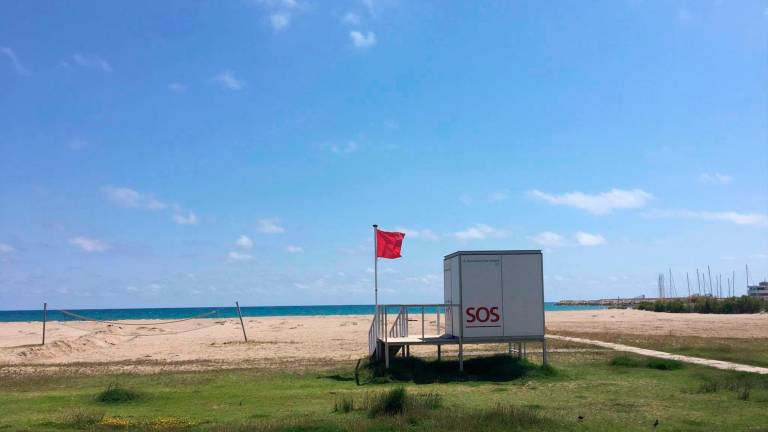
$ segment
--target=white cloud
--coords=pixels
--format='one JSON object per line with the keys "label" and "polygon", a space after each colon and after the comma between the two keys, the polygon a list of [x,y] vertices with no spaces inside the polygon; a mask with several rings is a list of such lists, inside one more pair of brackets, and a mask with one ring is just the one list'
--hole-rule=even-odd
{"label": "white cloud", "polygon": [[288,28],[292,20],[294,14],[305,10],[306,8],[303,4],[293,0],[260,0],[256,1],[268,12],[268,20],[270,25],[275,32],[279,32]]}
{"label": "white cloud", "polygon": [[111,72],[112,68],[110,64],[105,60],[96,55],[92,55],[74,54],[72,58],[76,64],[82,67],[86,68],[99,70],[103,72]]}
{"label": "white cloud", "polygon": [[239,90],[245,87],[246,82],[237,78],[234,72],[229,70],[225,70],[211,78],[211,81],[215,83],[224,88],[231,90]]}
{"label": "white cloud", "polygon": [[706,184],[713,184],[726,185],[732,183],[733,179],[731,176],[718,173],[702,173],[699,177],[699,182]]}
{"label": "white cloud", "polygon": [[253,259],[253,256],[249,254],[232,251],[228,253],[228,259],[232,261],[249,261]]}
{"label": "white cloud", "polygon": [[81,236],[69,239],[69,243],[77,247],[86,252],[101,252],[105,251],[109,249],[109,245],[108,245],[102,241],[95,239]]}
{"label": "white cloud", "polygon": [[395,227],[395,231],[401,232],[405,233],[407,237],[417,239],[424,239],[434,241],[439,240],[440,237],[430,229],[413,229],[402,227]]}
{"label": "white cloud", "polygon": [[[385,267],[379,266],[378,271],[378,273],[383,274],[397,274],[398,270],[389,267]],[[370,274],[374,274],[376,270],[372,267],[367,267],[366,272]]]}
{"label": "white cloud", "polygon": [[435,274],[425,274],[425,275],[410,277],[405,278],[406,281],[411,282],[418,282],[430,286],[436,285],[443,279],[439,275]]}
{"label": "white cloud", "polygon": [[129,208],[138,208],[152,210],[161,210],[167,208],[167,204],[155,198],[150,194],[144,194],[132,189],[125,187],[116,187],[108,186],[102,188],[102,191],[110,201],[119,206]]}
{"label": "white cloud", "polygon": [[509,193],[505,191],[498,191],[491,193],[489,196],[489,201],[492,202],[496,202],[503,201],[509,198]]}
{"label": "white cloud", "polygon": [[0,243],[0,253],[7,254],[15,252],[16,250],[14,247],[8,244],[4,243]]}
{"label": "white cloud", "polygon": [[360,22],[360,16],[352,12],[348,12],[342,17],[342,22],[349,25],[358,25]]}
{"label": "white cloud", "polygon": [[181,83],[175,82],[168,84],[168,89],[172,91],[177,93],[181,93],[186,92],[187,88],[187,86]]}
{"label": "white cloud", "polygon": [[603,244],[606,242],[605,238],[599,234],[593,234],[585,232],[580,232],[575,233],[575,238],[578,244],[584,246],[595,246]]}
{"label": "white cloud", "polygon": [[303,283],[299,282],[294,283],[294,287],[299,289],[306,290],[317,291],[322,289],[326,287],[326,282],[324,278],[320,278],[315,280]]}
{"label": "white cloud", "polygon": [[152,294],[156,294],[165,287],[161,284],[157,283],[151,283],[143,287],[138,287],[134,285],[130,285],[125,288],[126,291],[139,293]]}
{"label": "white cloud", "polygon": [[286,246],[285,250],[290,253],[297,254],[304,253],[304,251],[303,247],[298,246],[294,245],[290,245]]}
{"label": "white cloud", "polygon": [[476,224],[473,226],[469,227],[465,230],[453,233],[453,236],[460,240],[479,240],[491,238],[503,238],[509,235],[506,231],[500,230],[484,224]]}
{"label": "white cloud", "polygon": [[186,212],[177,204],[167,203],[156,198],[151,194],[142,193],[130,188],[122,187],[107,186],[100,189],[110,202],[121,207],[149,210],[153,211],[170,210],[174,212],[171,218],[175,223],[183,225],[196,225],[199,221],[195,213],[190,211]]}
{"label": "white cloud", "polygon": [[621,209],[638,208],[646,206],[649,201],[653,199],[653,195],[641,189],[625,190],[613,188],[610,191],[596,194],[587,194],[577,191],[558,195],[546,193],[538,190],[527,191],[528,195],[553,205],[563,205],[580,209],[596,215],[601,215],[610,213],[616,209]]}
{"label": "white cloud", "polygon": [[353,44],[357,48],[363,49],[371,47],[376,44],[377,41],[375,33],[368,31],[365,35],[359,31],[350,31],[349,34]]}
{"label": "white cloud", "polygon": [[271,25],[274,31],[281,31],[288,27],[290,23],[291,17],[290,13],[282,12],[279,12],[270,14],[269,19]]}
{"label": "white cloud", "polygon": [[280,220],[277,218],[265,218],[257,221],[257,230],[262,233],[269,234],[279,234],[284,232],[285,230],[280,224]]}
{"label": "white cloud", "polygon": [[546,231],[533,236],[532,239],[533,241],[543,246],[552,247],[565,246],[566,242],[564,237],[557,233],[548,231]]}
{"label": "white cloud", "polygon": [[254,244],[252,240],[248,236],[244,235],[242,235],[235,241],[235,245],[240,248],[244,250],[248,250],[252,249]]}
{"label": "white cloud", "polygon": [[716,212],[708,211],[674,210],[653,210],[644,214],[648,217],[655,218],[670,218],[693,219],[716,221],[723,221],[741,225],[768,226],[768,214],[758,213],[741,213],[733,211]]}
{"label": "white cloud", "polygon": [[348,154],[356,152],[358,149],[358,145],[356,141],[350,140],[345,143],[341,144],[334,144],[330,146],[330,150],[334,153],[339,154]]}
{"label": "white cloud", "polygon": [[29,72],[24,66],[16,54],[11,48],[7,47],[0,47],[0,52],[8,58],[15,72],[20,75],[29,75]]}
{"label": "white cloud", "polygon": [[198,218],[194,212],[189,212],[186,216],[182,214],[178,213],[173,215],[173,221],[178,224],[185,225],[196,225],[198,222]]}
{"label": "white cloud", "polygon": [[558,233],[549,231],[544,231],[530,238],[538,244],[547,247],[583,246],[595,246],[604,244],[606,240],[602,235],[589,233],[580,231],[575,234],[574,235],[572,240]]}

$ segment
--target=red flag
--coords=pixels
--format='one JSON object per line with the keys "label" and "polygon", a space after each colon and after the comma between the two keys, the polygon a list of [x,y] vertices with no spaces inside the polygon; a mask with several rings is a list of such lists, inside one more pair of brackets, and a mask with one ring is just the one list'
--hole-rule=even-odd
{"label": "red flag", "polygon": [[377,245],[376,256],[378,257],[392,259],[401,257],[401,247],[405,234],[398,232],[389,232],[383,231],[376,229],[376,241]]}

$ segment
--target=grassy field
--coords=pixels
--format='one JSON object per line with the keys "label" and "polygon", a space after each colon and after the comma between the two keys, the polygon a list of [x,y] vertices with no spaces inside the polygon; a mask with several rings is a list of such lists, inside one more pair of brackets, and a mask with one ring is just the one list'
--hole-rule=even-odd
{"label": "grassy field", "polygon": [[592,333],[564,332],[560,331],[556,334],[622,344],[678,354],[732,362],[764,367],[768,367],[768,338],[757,339],[737,338],[725,338],[658,335],[641,335],[606,333]]}
{"label": "grassy field", "polygon": [[656,420],[660,421],[656,430],[730,430],[768,431],[768,377],[735,373],[608,353],[577,353],[556,355],[553,368],[542,368],[528,362],[505,357],[468,361],[466,376],[457,376],[455,363],[398,360],[393,374],[383,375],[374,368],[361,370],[361,386],[356,383],[353,364],[338,364],[326,369],[286,372],[271,370],[236,370],[146,375],[3,377],[0,381],[0,431],[11,430],[186,430],[221,431],[282,430],[500,430],[651,431]]}

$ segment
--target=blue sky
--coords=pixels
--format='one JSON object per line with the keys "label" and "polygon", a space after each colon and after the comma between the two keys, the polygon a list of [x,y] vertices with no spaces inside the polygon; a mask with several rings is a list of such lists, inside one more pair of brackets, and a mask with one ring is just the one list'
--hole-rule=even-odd
{"label": "blue sky", "polygon": [[544,249],[546,299],[655,295],[657,274],[671,267],[678,287],[698,268],[735,276],[742,293],[747,263],[755,280],[768,276],[768,1],[455,2],[258,0],[215,2],[4,2],[0,15],[0,309],[36,308],[45,300],[54,308],[199,306],[208,305],[355,304],[372,303],[372,223],[407,232],[402,259],[380,263],[382,302],[441,301],[443,256],[459,249]]}

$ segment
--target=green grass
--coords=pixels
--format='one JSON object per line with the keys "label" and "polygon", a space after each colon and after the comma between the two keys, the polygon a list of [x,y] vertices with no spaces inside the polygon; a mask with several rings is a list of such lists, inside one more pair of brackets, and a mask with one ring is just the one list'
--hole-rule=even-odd
{"label": "green grass", "polygon": [[110,384],[106,389],[96,395],[96,401],[103,403],[122,403],[134,401],[140,399],[141,395],[139,392],[122,387],[119,384]]}
{"label": "green grass", "polygon": [[678,299],[647,301],[642,302],[635,307],[639,310],[645,310],[658,312],[679,313],[732,314],[750,314],[768,311],[768,300],[756,297],[751,297],[743,295],[739,297],[719,298],[704,296],[697,296],[685,299]]}
{"label": "green grass", "polygon": [[[0,376],[0,431],[90,430],[94,431],[133,430],[242,431],[361,430],[503,430],[650,431],[655,420],[660,422],[659,430],[768,430],[768,377],[715,370],[692,365],[680,369],[662,370],[646,367],[625,367],[613,365],[614,353],[555,354],[553,368],[544,368],[503,356],[467,361],[468,373],[462,376],[435,362],[410,360],[393,362],[394,371],[374,376],[375,366],[371,365],[369,380],[359,387],[354,381],[354,363],[341,363],[321,369],[292,372],[260,369],[130,375],[12,377]],[[98,396],[115,387],[137,396],[104,402]],[[418,369],[432,373],[432,381],[418,378]],[[508,373],[503,379],[486,379],[499,371]],[[499,368],[486,374],[481,366]],[[647,360],[637,356],[637,362],[647,366]]]}
{"label": "green grass", "polygon": [[610,362],[611,366],[626,367],[645,367],[660,370],[673,370],[685,367],[683,363],[675,360],[652,358],[643,358],[635,356],[623,355],[617,355],[612,358]]}

